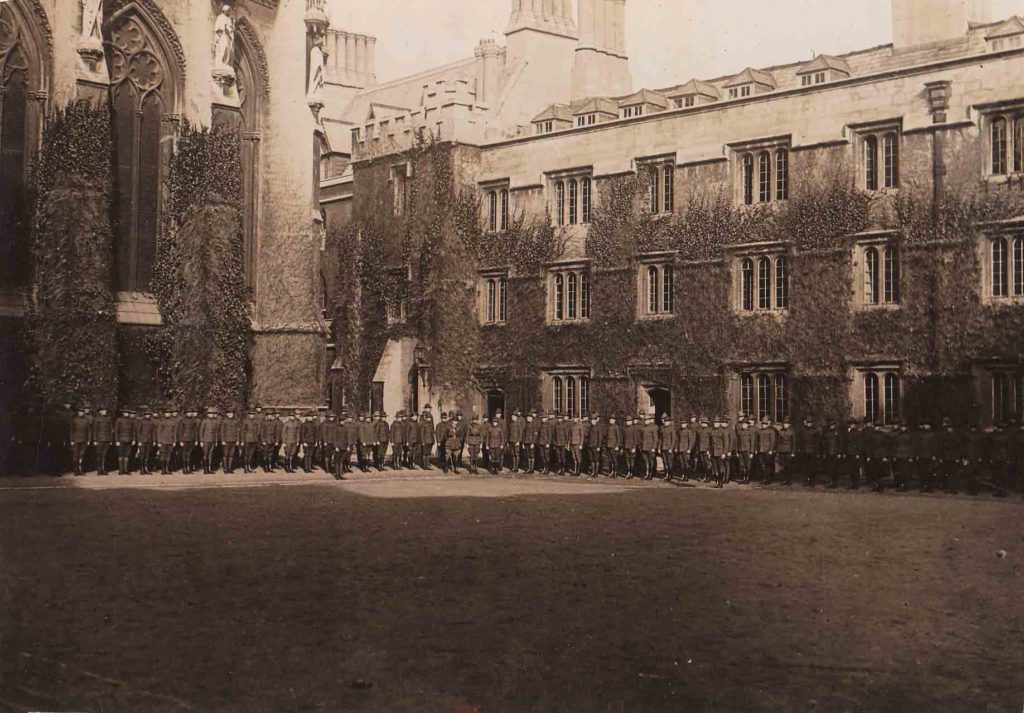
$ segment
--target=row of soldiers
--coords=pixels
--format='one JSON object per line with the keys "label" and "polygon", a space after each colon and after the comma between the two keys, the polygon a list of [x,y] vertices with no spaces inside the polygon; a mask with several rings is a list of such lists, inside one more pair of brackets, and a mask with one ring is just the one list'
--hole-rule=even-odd
{"label": "row of soldiers", "polygon": [[795,477],[812,487],[823,474],[831,488],[844,476],[853,489],[865,484],[881,490],[890,484],[904,491],[914,481],[924,491],[939,486],[952,492],[961,481],[974,493],[984,485],[1001,495],[1024,479],[1024,425],[958,429],[946,418],[937,430],[931,424],[878,426],[866,421],[774,423],[765,416],[759,421],[740,414],[735,425],[723,418],[691,417],[677,426],[667,414],[657,421],[651,413],[603,418],[598,414],[563,415],[514,412],[507,422],[500,410],[490,419],[464,419],[462,412],[442,413],[436,424],[429,405],[420,413],[400,411],[390,424],[385,413],[335,415],[300,411],[280,414],[257,407],[240,418],[230,410],[222,416],[216,408],[161,411],[124,409],[116,417],[104,409],[65,409],[40,420],[24,419],[36,429],[14,429],[1,443],[10,443],[0,463],[8,472],[85,472],[89,465],[105,475],[116,460],[117,472],[213,472],[215,468],[274,471],[283,466],[286,472],[323,468],[339,479],[353,468],[385,470],[389,451],[391,469],[431,468],[432,457],[444,471],[460,469],[467,454],[469,470],[534,472],[651,479],[680,480],[702,479],[723,488],[730,481],[792,484]]}

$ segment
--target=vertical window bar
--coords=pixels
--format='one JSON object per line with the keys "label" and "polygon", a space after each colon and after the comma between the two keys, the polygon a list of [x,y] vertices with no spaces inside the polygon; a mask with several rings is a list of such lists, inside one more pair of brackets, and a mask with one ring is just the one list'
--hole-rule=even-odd
{"label": "vertical window bar", "polygon": [[872,423],[876,422],[878,414],[878,378],[876,374],[869,373],[864,376],[864,413],[867,420]]}
{"label": "vertical window bar", "polygon": [[893,247],[887,247],[884,251],[884,300],[886,304],[896,304],[899,300],[899,291],[898,287],[899,279],[898,256],[896,249]]}
{"label": "vertical window bar", "polygon": [[884,187],[889,188],[896,188],[898,185],[898,152],[897,137],[895,133],[888,133],[883,138]]}
{"label": "vertical window bar", "polygon": [[665,265],[663,269],[662,287],[663,291],[662,300],[662,311],[669,314],[674,313],[674,277],[672,265]]}
{"label": "vertical window bar", "polygon": [[492,324],[495,320],[495,282],[493,279],[486,282],[486,321]]}
{"label": "vertical window bar", "polygon": [[766,257],[761,257],[758,262],[758,309],[771,309],[771,261]]}
{"label": "vertical window bar", "polygon": [[584,178],[580,180],[581,198],[581,223],[588,224],[591,218],[591,178]]}
{"label": "vertical window bar", "polygon": [[569,273],[567,283],[567,296],[568,300],[567,319],[576,319],[577,315],[577,287],[578,279],[576,273]]}
{"label": "vertical window bar", "polygon": [[1008,296],[1008,287],[1007,242],[1005,238],[997,238],[992,241],[992,255],[991,259],[992,273],[992,295],[995,297],[1004,297]]}
{"label": "vertical window bar", "polygon": [[752,375],[745,374],[741,376],[741,411],[749,417],[753,416],[754,407],[753,403],[754,393],[754,380]]}
{"label": "vertical window bar", "polygon": [[666,165],[663,169],[663,212],[668,213],[674,212],[674,167],[670,165]]}
{"label": "vertical window bar", "polygon": [[759,202],[769,202],[771,199],[771,158],[769,153],[765,151],[760,153],[758,158],[759,170]]}
{"label": "vertical window bar", "polygon": [[742,174],[743,196],[744,204],[748,205],[752,205],[754,201],[753,196],[753,155],[747,154],[742,157]]}
{"label": "vertical window bar", "polygon": [[498,282],[498,321],[503,322],[507,320],[507,278],[500,278]]}
{"label": "vertical window bar", "polygon": [[1024,237],[1018,237],[1013,240],[1013,293],[1016,297],[1024,295]]}
{"label": "vertical window bar", "polygon": [[570,225],[575,225],[578,221],[577,201],[578,197],[577,192],[578,188],[577,179],[570,179],[568,183],[569,193],[569,217],[568,221]]}
{"label": "vertical window bar", "polygon": [[780,201],[788,200],[788,149],[780,149],[776,151],[776,199]]}
{"label": "vertical window bar", "polygon": [[658,298],[659,294],[658,275],[658,269],[654,266],[649,266],[647,270],[647,314],[656,314],[658,311]]}
{"label": "vertical window bar", "polygon": [[1006,120],[1001,117],[993,120],[991,128],[991,148],[992,152],[991,161],[991,170],[992,174],[999,175],[1007,173],[1006,156],[1007,158],[1007,129]]}
{"label": "vertical window bar", "polygon": [[864,296],[865,303],[871,305],[877,305],[879,302],[879,258],[877,248],[871,247],[865,251]]}
{"label": "vertical window bar", "polygon": [[556,223],[560,226],[565,224],[565,214],[564,210],[565,206],[565,186],[563,181],[557,181],[555,185],[556,201]]}
{"label": "vertical window bar", "polygon": [[748,311],[754,310],[754,268],[753,261],[748,258],[743,260],[741,269],[742,293],[742,309]]}
{"label": "vertical window bar", "polygon": [[878,186],[877,175],[877,138],[874,136],[869,136],[864,139],[864,148],[865,186],[866,190],[877,190]]}
{"label": "vertical window bar", "polygon": [[785,421],[788,417],[788,395],[786,377],[780,374],[775,376],[775,421],[780,422]]}
{"label": "vertical window bar", "polygon": [[759,420],[772,415],[772,386],[770,376],[762,374],[757,377],[758,385],[758,401],[757,408]]}
{"label": "vertical window bar", "polygon": [[775,292],[776,294],[776,309],[788,309],[788,287],[789,289],[787,257],[783,256],[779,256],[776,260]]}
{"label": "vertical window bar", "polygon": [[564,277],[561,273],[555,275],[554,282],[554,316],[556,320],[560,320],[564,319]]}
{"label": "vertical window bar", "polygon": [[884,408],[883,421],[887,426],[899,420],[899,389],[900,387],[898,374],[889,373],[885,375],[885,399]]}

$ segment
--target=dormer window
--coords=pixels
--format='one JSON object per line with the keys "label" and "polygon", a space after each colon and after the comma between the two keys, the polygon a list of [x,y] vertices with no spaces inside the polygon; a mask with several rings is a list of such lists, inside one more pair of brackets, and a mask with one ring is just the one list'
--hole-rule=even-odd
{"label": "dormer window", "polygon": [[689,96],[679,97],[674,100],[675,106],[677,108],[689,108],[694,106],[696,101],[696,97],[691,95]]}
{"label": "dormer window", "polygon": [[594,112],[590,114],[582,115],[576,117],[576,126],[581,127],[593,125],[597,122],[597,116]]}
{"label": "dormer window", "polygon": [[553,132],[554,128],[554,124],[553,121],[545,121],[536,123],[536,134],[544,134]]}
{"label": "dormer window", "polygon": [[752,84],[746,84],[741,86],[729,88],[729,98],[732,99],[749,97],[752,93]]}
{"label": "dormer window", "polygon": [[643,115],[643,105],[638,105],[634,106],[628,106],[623,108],[623,118],[627,118],[638,117]]}
{"label": "dormer window", "polygon": [[986,36],[989,50],[995,52],[1021,48],[1024,44],[1024,21],[1019,16],[1014,16],[993,28]]}
{"label": "dormer window", "polygon": [[827,80],[826,72],[823,71],[819,72],[815,72],[811,74],[806,74],[801,77],[801,85],[805,87],[825,83]]}

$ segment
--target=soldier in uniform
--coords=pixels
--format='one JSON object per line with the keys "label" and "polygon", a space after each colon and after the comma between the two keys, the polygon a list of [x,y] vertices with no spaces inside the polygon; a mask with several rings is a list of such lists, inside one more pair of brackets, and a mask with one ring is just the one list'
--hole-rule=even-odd
{"label": "soldier in uniform", "polygon": [[884,436],[873,422],[866,422],[862,437],[862,445],[864,466],[860,481],[872,486],[876,480],[882,476],[883,464],[882,460],[885,452],[884,443]]}
{"label": "soldier in uniform", "polygon": [[297,410],[281,422],[280,433],[280,441],[284,445],[285,473],[294,473],[294,462],[298,452],[300,442],[302,422],[300,421],[301,412]]}
{"label": "soldier in uniform", "polygon": [[567,452],[569,447],[570,433],[570,421],[568,415],[562,414],[553,428],[553,441],[555,458],[559,475],[565,475],[567,464]]}
{"label": "soldier in uniform", "polygon": [[102,476],[108,473],[107,463],[108,453],[114,438],[114,423],[106,408],[100,408],[93,424],[93,440],[98,474]]}
{"label": "soldier in uniform", "polygon": [[338,459],[340,462],[341,473],[346,473],[351,472],[350,461],[358,440],[358,425],[351,413],[343,412],[342,414],[338,432],[340,441]]}
{"label": "soldier in uniform", "polygon": [[525,427],[521,411],[516,410],[511,417],[511,421],[508,426],[508,446],[511,452],[512,462],[512,472],[516,474],[519,470]]}
{"label": "soldier in uniform", "polygon": [[659,446],[658,429],[653,416],[649,416],[644,419],[639,429],[638,446],[641,456],[641,460],[643,467],[643,473],[642,477],[646,480],[652,480],[656,473],[656,453]]}
{"label": "soldier in uniform", "polygon": [[697,441],[697,425],[695,416],[690,416],[689,421],[683,421],[679,424],[677,443],[677,451],[681,464],[682,478],[683,482],[688,481],[693,471],[693,456]]}
{"label": "soldier in uniform", "polygon": [[622,436],[623,470],[626,478],[631,480],[634,476],[635,461],[637,457],[639,432],[635,426],[632,415],[625,415],[623,423]]}
{"label": "soldier in uniform", "polygon": [[449,413],[442,411],[440,414],[440,419],[434,428],[433,440],[436,444],[436,449],[438,464],[441,468],[442,472],[447,472],[446,444],[449,427]]}
{"label": "soldier in uniform", "polygon": [[166,475],[171,474],[173,467],[173,457],[175,449],[180,443],[180,428],[179,419],[175,418],[172,410],[164,411],[164,417],[156,421],[156,438],[159,448],[159,455],[161,467],[161,474]]}
{"label": "soldier in uniform", "polygon": [[987,441],[986,434],[982,432],[977,424],[972,424],[969,429],[966,436],[966,441],[964,471],[967,484],[967,493],[976,497],[980,492],[980,487],[986,463],[986,453]]}
{"label": "soldier in uniform", "polygon": [[858,489],[863,475],[865,464],[864,439],[864,431],[861,423],[851,418],[843,442],[843,452],[850,478],[850,489]]}
{"label": "soldier in uniform", "polygon": [[136,442],[136,426],[135,421],[132,417],[128,408],[123,408],[114,423],[114,440],[118,455],[118,475],[129,475],[129,460]]}
{"label": "soldier in uniform", "polygon": [[572,461],[570,465],[571,473],[574,477],[578,477],[581,473],[582,459],[582,452],[584,444],[585,435],[580,416],[576,415],[572,419],[569,424],[569,430],[568,447],[570,455]]}
{"label": "soldier in uniform", "polygon": [[479,415],[474,414],[472,421],[468,429],[466,439],[466,445],[469,451],[470,465],[471,473],[478,474],[478,458],[480,450],[484,443],[484,436],[481,427]]}
{"label": "soldier in uniform", "polygon": [[269,473],[274,472],[274,459],[279,443],[280,429],[279,431],[280,422],[273,412],[267,412],[259,423],[259,439],[261,448],[262,464],[265,473]]}
{"label": "soldier in uniform", "polygon": [[387,452],[390,440],[390,429],[386,419],[388,415],[382,411],[377,415],[377,419],[374,425],[374,430],[375,434],[374,439],[376,443],[375,450],[375,463],[377,470],[381,472],[385,469]]}
{"label": "soldier in uniform", "polygon": [[809,415],[804,419],[802,427],[797,432],[797,451],[799,455],[799,467],[804,480],[804,486],[814,487],[817,474],[820,468],[823,445],[822,440],[822,432]]}
{"label": "soldier in uniform", "polygon": [[551,424],[549,414],[543,413],[538,426],[537,439],[537,449],[540,456],[540,462],[539,469],[546,474],[550,474],[551,454],[551,449],[553,441],[553,428]]}
{"label": "soldier in uniform", "polygon": [[447,426],[447,431],[443,445],[444,456],[448,467],[454,473],[458,473],[458,456],[461,446],[461,441],[458,434],[458,427],[455,413],[450,411]]}
{"label": "soldier in uniform", "polygon": [[151,475],[151,464],[153,448],[156,443],[156,427],[153,417],[153,413],[147,407],[143,407],[144,411],[140,420],[138,421],[136,429],[136,438],[138,445],[138,457],[142,475]]}
{"label": "soldier in uniform", "polygon": [[792,486],[792,473],[793,461],[800,456],[796,451],[796,434],[788,420],[784,420],[778,434],[776,450],[776,468],[782,477],[782,484],[786,486]]}
{"label": "soldier in uniform", "polygon": [[299,437],[302,453],[302,469],[307,474],[313,472],[314,464],[314,457],[319,441],[319,435],[320,427],[314,414],[311,412],[306,414],[301,423],[299,431]]}
{"label": "soldier in uniform", "polygon": [[238,452],[238,446],[241,436],[241,424],[233,410],[229,409],[220,425],[220,439],[222,450],[222,470],[226,473],[230,474],[234,472],[234,467]]}
{"label": "soldier in uniform", "polygon": [[774,429],[768,416],[764,416],[761,421],[761,426],[755,434],[755,446],[756,452],[755,461],[762,485],[768,485],[772,482],[775,454],[777,446],[778,432]]}
{"label": "soldier in uniform", "polygon": [[189,407],[181,421],[180,439],[182,443],[182,458],[183,472],[188,475],[195,471],[195,451],[199,449],[199,427],[200,423],[197,410]]}
{"label": "soldier in uniform", "polygon": [[[893,484],[898,492],[906,492],[918,459],[916,452],[918,441],[915,433],[911,431],[906,423],[900,423],[894,435],[894,443],[892,451],[893,458],[892,462]],[[884,490],[884,483],[880,482],[878,490]]]}
{"label": "soldier in uniform", "polygon": [[604,462],[603,451],[607,436],[608,427],[602,423],[600,414],[594,412],[590,417],[590,427],[587,434],[586,444],[590,478],[597,478],[603,470]]}
{"label": "soldier in uniform", "polygon": [[536,472],[536,460],[539,431],[539,425],[536,413],[531,411],[526,417],[526,421],[524,425],[522,439],[527,461],[527,471],[530,475]]}
{"label": "soldier in uniform", "polygon": [[214,453],[221,440],[221,421],[216,407],[209,407],[205,409],[206,416],[199,422],[198,436],[202,455],[203,473],[208,475],[213,474]]}
{"label": "soldier in uniform", "polygon": [[711,432],[710,421],[705,417],[701,415],[695,430],[694,461],[694,476],[708,482],[711,478],[710,440]]}
{"label": "soldier in uniform", "polygon": [[241,433],[243,448],[243,469],[245,473],[252,473],[256,468],[256,458],[260,443],[260,438],[261,424],[257,417],[255,410],[249,410],[241,424]]}
{"label": "soldier in uniform", "polygon": [[335,465],[335,461],[337,456],[338,426],[339,426],[336,415],[331,410],[320,428],[319,435],[322,446],[322,462],[324,470],[332,475],[337,476]]}
{"label": "soldier in uniform", "polygon": [[607,458],[609,465],[608,477],[615,478],[618,474],[618,464],[622,446],[622,431],[617,422],[617,417],[613,414],[608,417],[608,425],[597,424],[592,430],[592,437],[598,444],[597,458],[598,466],[595,475],[601,472],[603,457]]}
{"label": "soldier in uniform", "polygon": [[679,431],[675,426],[671,415],[665,413],[659,432],[660,453],[664,469],[664,480],[669,483],[677,470],[677,459],[679,436]]}
{"label": "soldier in uniform", "polygon": [[392,445],[392,470],[399,470],[404,467],[406,460],[406,436],[405,438],[406,423],[404,419],[404,411],[400,410],[396,413],[396,417],[389,430],[389,439]]}
{"label": "soldier in uniform", "polygon": [[407,466],[411,469],[416,469],[420,454],[420,428],[418,415],[415,411],[411,411],[409,417],[405,430],[407,461]]}
{"label": "soldier in uniform", "polygon": [[435,436],[435,429],[433,416],[429,404],[428,404],[421,413],[420,424],[420,439],[421,461],[423,469],[428,470],[432,468],[431,464],[432,446]]}
{"label": "soldier in uniform", "polygon": [[71,423],[70,436],[74,474],[78,476],[84,475],[84,462],[87,450],[93,439],[92,432],[92,419],[88,417],[84,408],[79,407]]}
{"label": "soldier in uniform", "polygon": [[736,441],[737,459],[739,474],[739,480],[741,484],[750,484],[753,455],[755,451],[755,432],[751,427],[750,423],[741,413],[738,424],[735,437]]}
{"label": "soldier in uniform", "polygon": [[491,422],[490,427],[487,431],[487,440],[486,444],[488,452],[490,471],[493,475],[499,474],[502,469],[502,464],[504,448],[504,434],[496,415]]}
{"label": "soldier in uniform", "polygon": [[457,461],[459,468],[463,467],[463,459],[469,427],[469,423],[465,420],[461,411],[457,411],[456,416],[456,432],[461,444],[458,453]]}
{"label": "soldier in uniform", "polygon": [[730,445],[729,430],[719,416],[712,419],[712,427],[709,433],[709,446],[707,452],[710,462],[710,468],[716,488],[724,488],[727,479],[728,459],[731,453]]}

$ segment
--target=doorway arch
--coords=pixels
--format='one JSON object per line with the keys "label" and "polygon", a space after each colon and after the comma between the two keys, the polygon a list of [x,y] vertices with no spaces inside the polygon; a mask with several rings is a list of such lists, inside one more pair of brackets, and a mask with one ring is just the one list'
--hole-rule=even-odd
{"label": "doorway arch", "polygon": [[505,406],[506,402],[505,392],[501,389],[497,388],[494,388],[484,391],[485,403],[485,415],[488,420],[492,419],[497,411],[500,410],[504,416],[506,412]]}
{"label": "doorway arch", "polygon": [[672,399],[671,390],[667,387],[652,385],[643,387],[646,397],[648,403],[642,404],[642,411],[649,412],[652,407],[654,410],[656,422],[660,427],[663,422],[665,416],[672,416]]}

